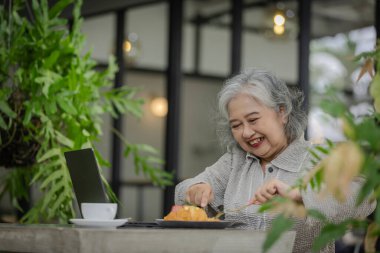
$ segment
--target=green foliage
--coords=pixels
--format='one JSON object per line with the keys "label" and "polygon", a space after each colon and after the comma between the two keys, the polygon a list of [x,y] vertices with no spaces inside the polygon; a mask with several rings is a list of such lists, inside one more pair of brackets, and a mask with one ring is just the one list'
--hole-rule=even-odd
{"label": "green foliage", "polygon": [[340,238],[350,229],[365,229],[367,226],[366,221],[352,219],[348,219],[339,223],[331,223],[327,222],[324,218],[320,218],[321,220],[326,222],[320,233],[318,237],[314,240],[312,248],[312,252],[319,252],[327,243],[332,242]]}
{"label": "green foliage", "polygon": [[263,251],[264,253],[268,251],[273,244],[280,238],[283,233],[289,230],[293,227],[294,223],[292,220],[282,215],[278,215],[273,221],[272,225],[272,229],[269,230],[265,241],[264,242],[263,247]]}
{"label": "green foliage", "polygon": [[[358,206],[366,198],[370,197],[370,200],[380,202],[380,102],[380,79],[379,70],[380,50],[379,48],[371,52],[365,52],[356,57],[356,61],[361,61],[365,62],[360,73],[359,78],[366,73],[372,74],[373,62],[377,63],[377,73],[372,80],[370,91],[374,104],[374,111],[369,111],[367,115],[357,118],[350,112],[347,105],[339,95],[338,91],[332,89],[328,90],[321,102],[321,108],[329,115],[337,119],[341,122],[344,135],[347,141],[354,143],[359,147],[360,153],[356,156],[363,158],[360,169],[359,176],[364,182],[360,189],[356,203]],[[341,237],[350,229],[358,228],[363,229],[367,229],[370,219],[354,219],[350,218],[342,221],[332,221],[316,210],[307,210],[308,218],[316,219],[322,223],[322,229],[318,237],[314,240],[312,251],[317,252],[329,243]],[[319,163],[331,154],[336,146],[331,141],[327,140],[327,145],[323,147],[319,146],[309,151],[312,157],[312,162],[319,170],[312,170],[309,179],[305,184],[304,179],[301,179],[294,185],[302,191],[309,185],[317,194],[326,183],[324,177],[324,165]],[[290,218],[281,217],[280,221],[276,221],[273,225],[268,236],[265,249],[269,248],[276,240],[279,234],[283,233],[286,226],[290,226]],[[373,218],[375,227],[380,227],[380,208],[377,204]],[[276,207],[271,202],[267,202],[259,211],[268,211]],[[375,242],[380,234],[380,229],[371,231],[372,240]],[[338,159],[344,160],[344,157],[338,157]],[[288,224],[284,219],[289,219]]]}
{"label": "green foliage", "polygon": [[[20,15],[27,1],[15,1],[10,12],[0,5],[0,131],[0,152],[4,152],[8,145],[16,140],[15,133],[17,129],[22,129],[23,136],[21,142],[34,143],[39,147],[35,161],[25,169],[18,169],[10,172],[4,182],[3,192],[10,192],[13,205],[19,209],[18,198],[28,198],[27,192],[31,185],[38,185],[43,194],[41,198],[23,218],[22,222],[36,222],[57,219],[61,222],[65,222],[74,215],[72,204],[72,185],[63,155],[68,150],[92,147],[94,142],[99,140],[101,134],[102,116],[108,113],[115,117],[128,113],[138,117],[142,115],[141,105],[144,101],[136,97],[136,88],[125,86],[116,89],[112,88],[114,75],[118,69],[114,58],[110,56],[108,68],[103,71],[95,71],[96,62],[91,59],[90,53],[82,54],[82,50],[85,39],[79,29],[83,20],[80,16],[81,0],[75,1],[73,13],[73,23],[71,31],[67,29],[67,20],[60,18],[61,12],[75,0],[61,0],[49,9],[47,0],[32,0],[32,16],[28,19]],[[120,135],[125,145],[125,156],[131,156],[135,163],[136,173],[141,172],[152,180],[157,186],[171,185],[171,174],[165,172],[158,167],[163,163],[157,156],[157,152],[149,146],[131,144]],[[110,165],[96,150],[97,159],[102,166]],[[116,199],[106,181],[105,181],[111,199]]]}
{"label": "green foliage", "polygon": [[323,222],[327,222],[327,218],[319,211],[314,209],[309,209],[308,212],[308,217],[311,217],[319,220]]}
{"label": "green foliage", "polygon": [[339,225],[333,224],[328,224],[323,227],[319,237],[316,238],[313,244],[312,250],[313,252],[317,252],[323,248],[326,244],[330,242],[334,242],[337,239],[341,238],[346,232],[348,228],[342,224],[337,224]]}

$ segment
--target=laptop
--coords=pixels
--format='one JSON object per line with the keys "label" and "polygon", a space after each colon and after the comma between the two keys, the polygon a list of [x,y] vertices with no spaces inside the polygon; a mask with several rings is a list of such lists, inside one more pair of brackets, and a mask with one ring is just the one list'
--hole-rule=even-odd
{"label": "laptop", "polygon": [[[76,150],[65,152],[64,154],[71,178],[73,185],[74,191],[77,201],[78,207],[80,207],[82,203],[107,203],[111,201],[109,201],[100,175],[99,168],[94,152],[92,148]],[[125,228],[130,227],[158,227],[158,224],[152,222],[130,221],[121,227]]]}
{"label": "laptop", "polygon": [[94,152],[92,148],[76,150],[65,152],[64,154],[71,178],[73,185],[75,195],[78,203],[77,203],[79,208],[82,203],[108,203],[109,201],[100,175],[99,168]]}

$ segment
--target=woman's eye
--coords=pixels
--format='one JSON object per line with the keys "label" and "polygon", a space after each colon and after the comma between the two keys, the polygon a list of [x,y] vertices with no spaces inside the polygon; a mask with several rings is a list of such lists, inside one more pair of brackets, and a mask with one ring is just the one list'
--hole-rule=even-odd
{"label": "woman's eye", "polygon": [[249,119],[248,121],[249,123],[253,123],[257,121],[257,118],[253,118],[255,119]]}
{"label": "woman's eye", "polygon": [[237,124],[235,125],[231,125],[231,128],[234,129],[238,128],[241,124]]}

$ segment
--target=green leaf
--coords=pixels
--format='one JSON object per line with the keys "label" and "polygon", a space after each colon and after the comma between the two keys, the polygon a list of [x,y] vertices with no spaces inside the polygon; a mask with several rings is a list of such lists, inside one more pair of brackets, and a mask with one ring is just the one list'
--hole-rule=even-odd
{"label": "green leaf", "polygon": [[52,19],[60,15],[60,14],[67,6],[73,2],[73,0],[59,0],[49,11],[49,19]]}
{"label": "green leaf", "polygon": [[40,10],[41,10],[39,3],[37,0],[32,0],[32,5],[33,11],[36,16],[36,18],[38,18],[42,15]]}
{"label": "green leaf", "polygon": [[271,229],[268,231],[267,236],[264,242],[263,247],[263,251],[264,253],[268,251],[275,243],[280,237],[283,233],[287,231],[293,227],[294,223],[291,219],[287,218],[282,215],[278,215],[273,221]]}
{"label": "green leaf", "polygon": [[117,197],[113,191],[111,187],[106,179],[102,174],[101,177],[103,184],[105,187],[106,192],[108,197],[111,202],[117,203],[121,204],[120,203]]}
{"label": "green leaf", "polygon": [[259,212],[264,212],[269,210],[273,208],[273,203],[272,201],[268,201],[260,205]]}
{"label": "green leaf", "polygon": [[56,156],[60,156],[61,154],[61,150],[58,148],[54,148],[48,151],[41,157],[37,160],[38,163],[42,162],[46,160]]}
{"label": "green leaf", "polygon": [[1,114],[0,117],[0,128],[4,129],[5,130],[9,129],[8,128],[8,127],[3,118]]}
{"label": "green leaf", "polygon": [[83,135],[87,137],[91,136],[90,135],[90,133],[85,129],[83,129],[82,132]]}
{"label": "green leaf", "polygon": [[142,101],[132,102],[134,101],[125,101],[125,105],[126,109],[130,112],[136,117],[140,118],[142,115],[142,108],[141,110]]}
{"label": "green leaf", "polygon": [[308,216],[313,217],[320,221],[327,221],[327,220],[324,214],[323,214],[319,211],[315,209],[309,209],[308,211],[307,209]]}
{"label": "green leaf", "polygon": [[77,115],[78,114],[77,109],[73,106],[72,102],[67,99],[66,99],[63,97],[58,96],[57,99],[57,101],[62,110],[68,113],[73,115]]}
{"label": "green leaf", "polygon": [[[55,19],[50,21],[49,26],[50,28],[54,28],[59,29],[65,26],[67,26],[68,23],[67,20],[58,18]],[[57,30],[57,35],[61,34],[61,36],[65,36],[66,32],[66,31],[61,30],[63,31],[58,32]]]}
{"label": "green leaf", "polygon": [[30,121],[32,116],[32,106],[31,108],[30,104],[26,104],[28,105],[25,105],[26,109],[23,121],[23,125],[27,125]]}
{"label": "green leaf", "polygon": [[136,145],[136,146],[139,151],[141,151],[153,154],[158,154],[157,148],[156,150],[154,147],[153,147],[149,145],[145,144],[140,144]]}
{"label": "green leaf", "polygon": [[60,75],[52,71],[48,70],[43,70],[40,77],[35,78],[35,82],[43,85],[42,92],[48,99],[49,96],[49,90],[51,85],[58,81],[61,77]]}
{"label": "green leaf", "polygon": [[318,171],[315,175],[312,181],[313,181],[314,185],[312,189],[318,192],[319,191],[320,191],[323,181],[323,171],[322,169]]}
{"label": "green leaf", "polygon": [[3,101],[0,100],[0,111],[1,111],[10,118],[14,119],[17,115],[9,106],[7,102]]}
{"label": "green leaf", "polygon": [[[53,205],[51,206],[51,210],[52,214],[54,214],[56,213],[58,208],[63,205],[68,200],[66,199],[71,199],[71,196],[66,192],[68,191],[62,191],[59,195],[57,199],[58,200],[55,200]],[[53,218],[54,216],[52,215],[51,217]]]}
{"label": "green leaf", "polygon": [[113,103],[117,110],[118,114],[123,114],[126,110],[122,103],[120,101],[116,100],[114,100]]}
{"label": "green leaf", "polygon": [[335,145],[335,143],[329,139],[326,139],[326,141],[328,145],[328,146],[331,150]]}
{"label": "green leaf", "polygon": [[49,162],[45,164],[38,167],[38,170],[34,175],[30,183],[31,184],[32,184],[37,181],[42,177],[49,173],[51,170],[57,167],[62,166],[62,162],[59,158],[58,160],[49,161]]}
{"label": "green leaf", "polygon": [[59,57],[60,53],[58,50],[54,50],[46,60],[44,66],[44,68],[49,69],[54,65]]}
{"label": "green leaf", "polygon": [[163,159],[157,157],[150,156],[146,157],[147,161],[147,162],[153,164],[151,163],[163,165],[165,163]]}
{"label": "green leaf", "polygon": [[374,152],[379,152],[380,150],[380,142],[378,141],[380,138],[380,129],[378,123],[372,118],[368,118],[363,120],[362,121],[357,127],[358,128],[357,133],[358,138],[369,143]]}
{"label": "green leaf", "polygon": [[55,130],[54,132],[56,136],[56,140],[63,145],[64,145],[70,148],[73,148],[74,144],[74,142],[65,136],[61,133],[59,131]]}
{"label": "green leaf", "polygon": [[93,105],[92,105],[90,109],[93,114],[100,114],[104,113],[104,111],[102,107],[96,104],[95,104]]}
{"label": "green leaf", "polygon": [[56,180],[62,177],[63,177],[62,170],[59,169],[55,171],[51,174],[41,183],[40,188],[43,189],[47,187],[49,183],[50,184],[54,184]]}
{"label": "green leaf", "polygon": [[57,192],[63,188],[64,188],[67,183],[67,182],[61,180],[54,184],[52,184],[52,186],[46,194],[43,202],[42,209],[43,210],[52,205],[56,199],[57,197]]}
{"label": "green leaf", "polygon": [[56,113],[57,111],[57,107],[55,101],[49,101],[44,104],[46,112],[48,113],[46,114],[52,115]]}
{"label": "green leaf", "polygon": [[[377,224],[380,224],[380,206],[378,205],[377,204],[375,211],[375,220]],[[378,199],[376,200],[379,201],[380,199],[380,198]]]}
{"label": "green leaf", "polygon": [[[375,194],[375,198],[379,198],[379,180],[378,169],[380,166],[380,164],[370,156],[367,156],[362,167],[363,167],[362,172],[364,173],[365,179],[365,180],[362,186],[357,199],[357,204],[361,203],[362,201],[373,193],[374,190]],[[379,218],[379,223],[380,221],[380,216]]]}
{"label": "green leaf", "polygon": [[129,145],[128,144],[125,148],[124,153],[124,157],[127,158],[128,158],[128,157],[132,150],[132,147]]}
{"label": "green leaf", "polygon": [[309,148],[309,153],[318,161],[322,160],[321,159],[320,155],[315,152],[314,150],[310,149]]}
{"label": "green leaf", "polygon": [[346,223],[343,223],[339,224],[328,224],[324,226],[319,235],[314,241],[312,247],[312,251],[314,252],[318,252],[325,246],[330,242],[333,242],[344,235],[345,234],[347,230]]}
{"label": "green leaf", "polygon": [[111,167],[111,164],[106,160],[105,160],[99,152],[98,150],[94,149],[95,154],[96,158],[100,165],[100,166]]}
{"label": "green leaf", "polygon": [[324,154],[329,154],[330,150],[321,146],[316,146],[315,148],[319,151]]}
{"label": "green leaf", "polygon": [[108,59],[108,69],[106,71],[106,77],[112,79],[113,79],[115,74],[118,70],[119,69],[117,63],[116,65],[116,60],[115,56],[111,55],[110,55]]}
{"label": "green leaf", "polygon": [[346,105],[342,102],[336,97],[335,97],[334,93],[330,91],[330,95],[325,99],[321,102],[320,106],[325,112],[334,117],[339,117],[345,114],[347,111]]}

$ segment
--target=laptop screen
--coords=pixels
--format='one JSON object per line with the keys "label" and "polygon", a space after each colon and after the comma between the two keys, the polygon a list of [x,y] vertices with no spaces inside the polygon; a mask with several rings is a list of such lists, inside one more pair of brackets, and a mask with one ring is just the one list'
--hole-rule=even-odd
{"label": "laptop screen", "polygon": [[67,152],[64,153],[66,161],[70,174],[73,185],[74,190],[79,208],[82,203],[105,203],[109,202],[101,179],[98,165],[93,149],[89,148],[89,149],[76,150]]}

